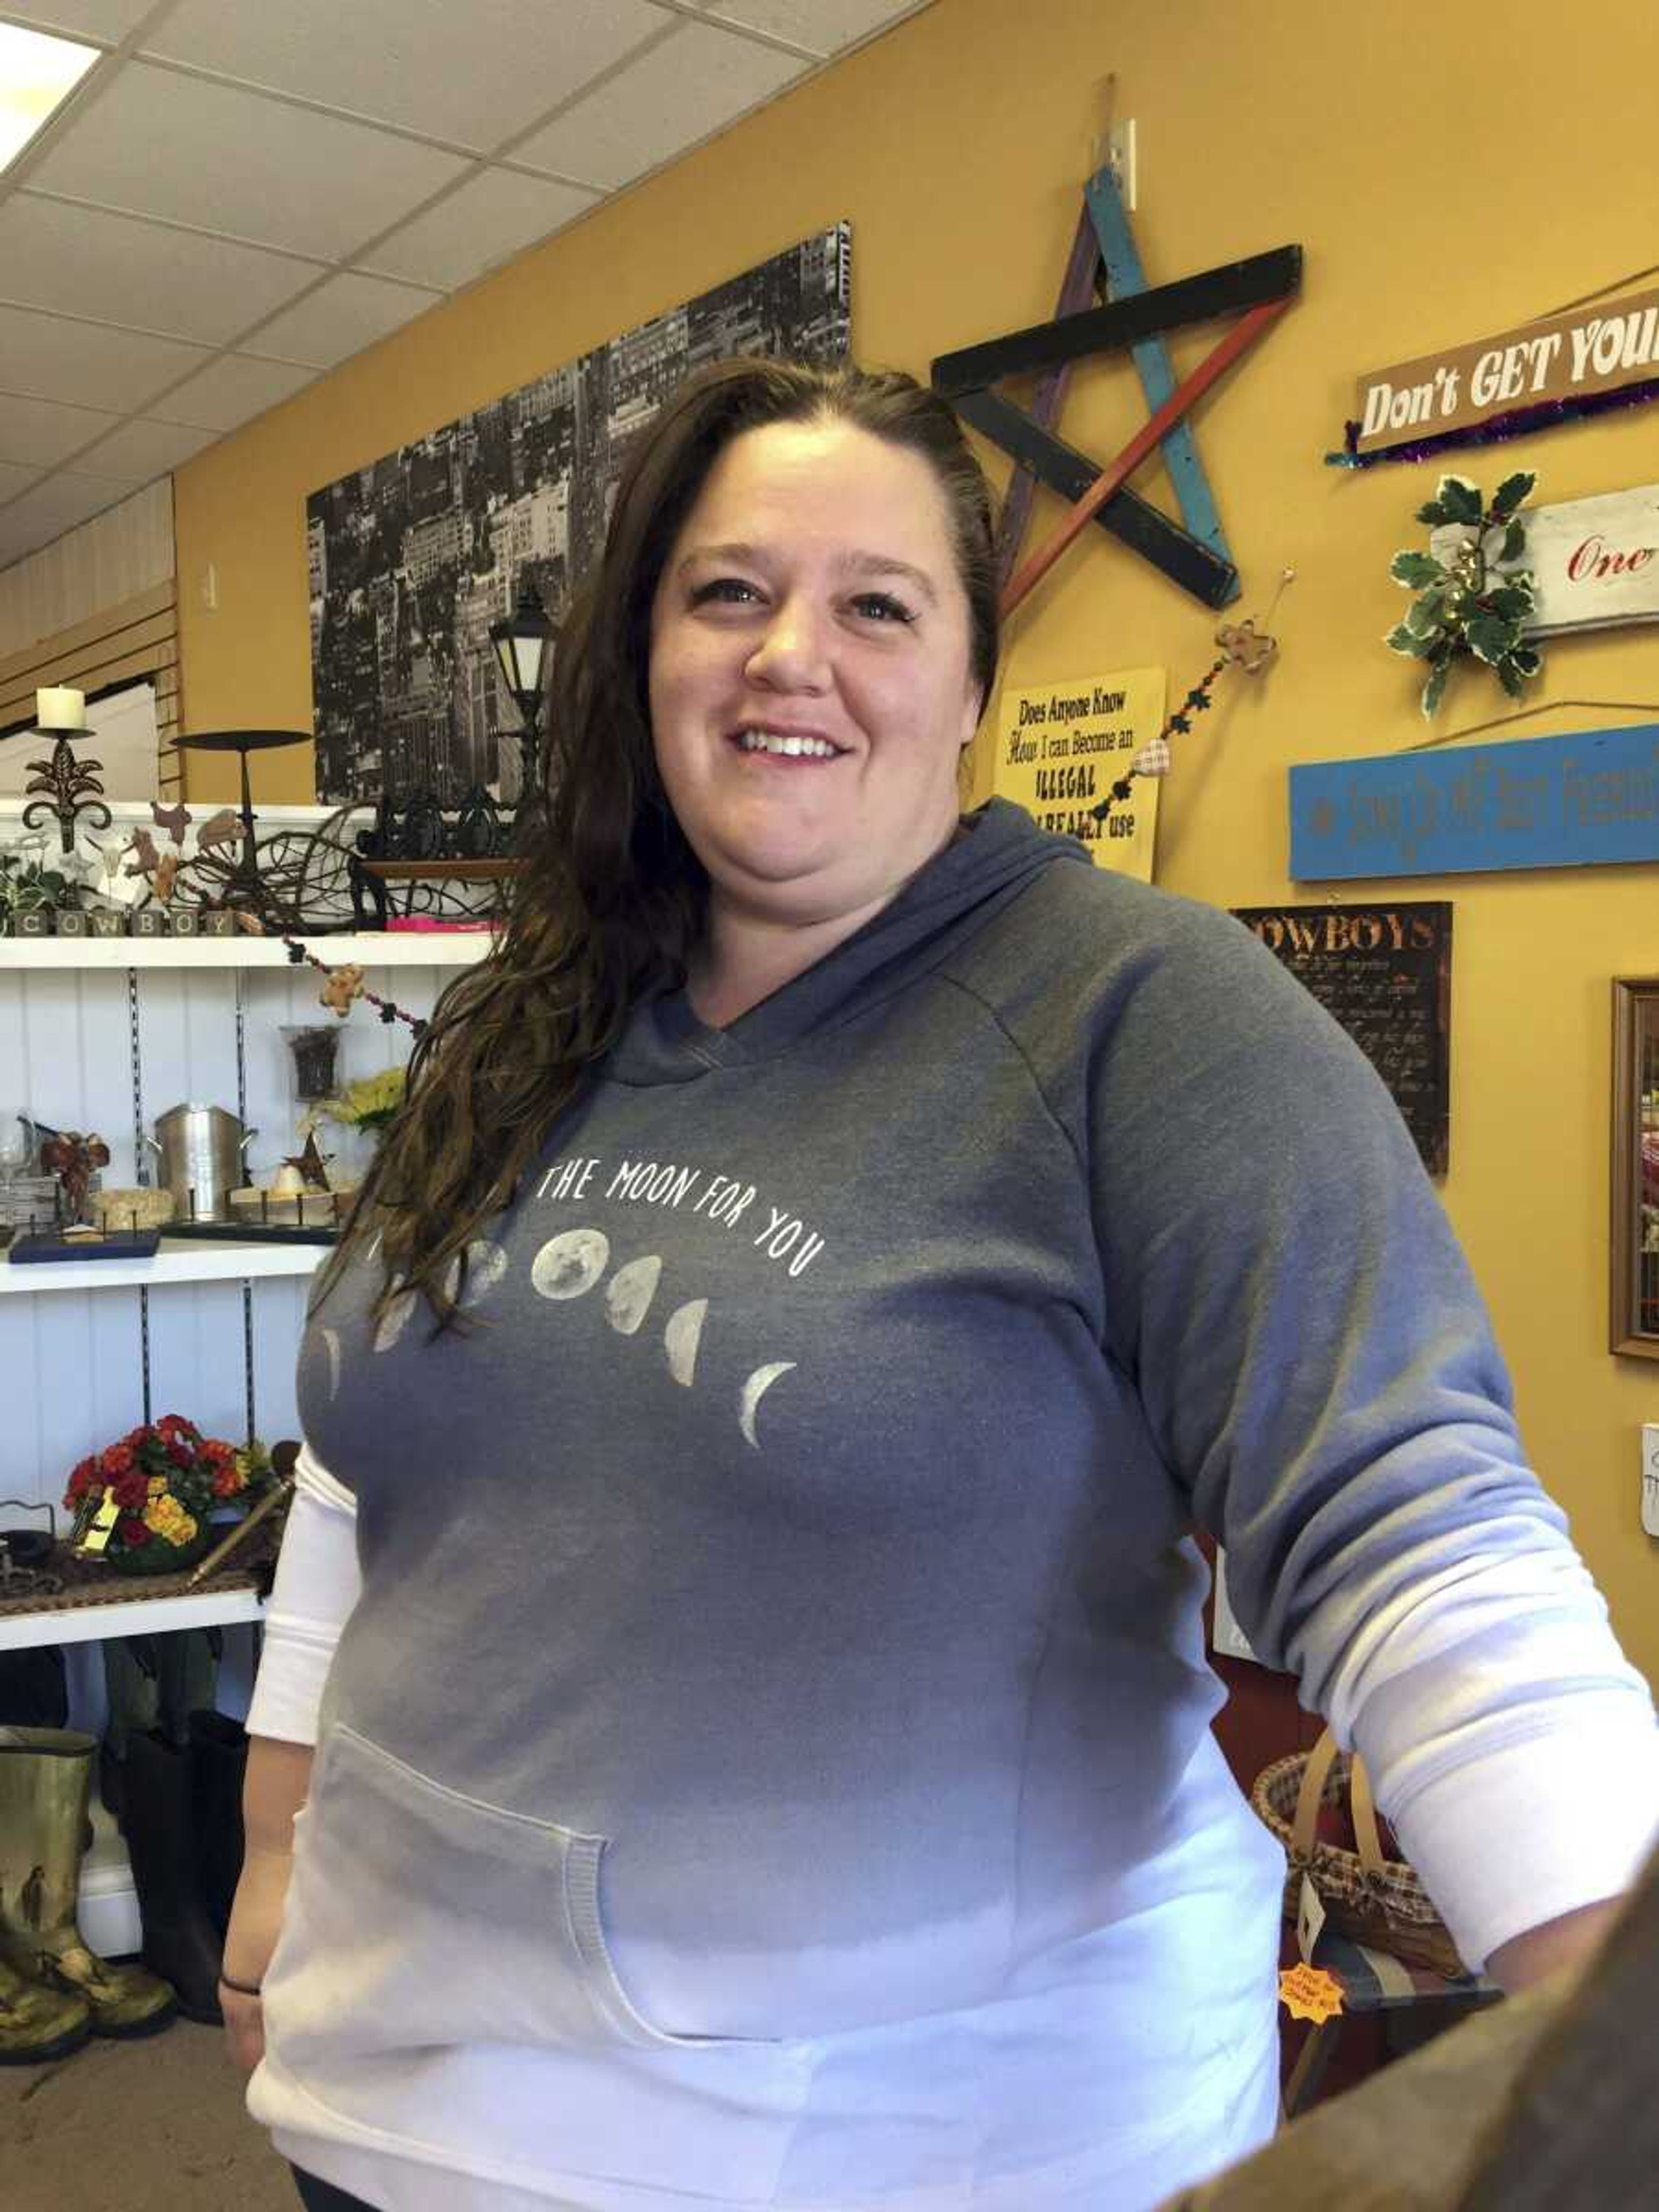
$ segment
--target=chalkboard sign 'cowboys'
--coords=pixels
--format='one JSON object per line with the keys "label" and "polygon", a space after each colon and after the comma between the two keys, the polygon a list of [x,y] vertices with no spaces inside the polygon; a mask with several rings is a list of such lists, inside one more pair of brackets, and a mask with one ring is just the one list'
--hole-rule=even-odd
{"label": "chalkboard sign 'cowboys'", "polygon": [[1544,421],[1564,403],[1597,398],[1624,387],[1659,379],[1659,293],[1658,289],[1577,308],[1519,329],[1372,372],[1358,380],[1351,447],[1358,455],[1467,428],[1494,416],[1536,408]]}
{"label": "chalkboard sign 'cowboys'", "polygon": [[1431,1175],[1444,1175],[1449,1158],[1449,1005],[1452,906],[1445,902],[1411,902],[1352,908],[1328,904],[1233,909],[1234,915],[1300,980],[1366,1054],[1392,1096]]}

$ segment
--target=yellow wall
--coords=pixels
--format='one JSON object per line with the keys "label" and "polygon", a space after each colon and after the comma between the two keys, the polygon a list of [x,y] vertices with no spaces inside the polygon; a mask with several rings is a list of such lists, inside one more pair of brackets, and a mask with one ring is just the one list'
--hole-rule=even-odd
{"label": "yellow wall", "polygon": [[[1651,193],[1641,186],[1659,63],[1659,13],[1642,0],[1512,0],[1504,9],[1338,6],[1307,0],[945,0],[831,72],[338,371],[179,473],[177,521],[188,726],[310,723],[303,504],[307,492],[843,216],[853,218],[855,346],[862,357],[925,371],[932,356],[1048,314],[1110,72],[1140,135],[1140,249],[1153,282],[1291,240],[1307,249],[1304,298],[1203,409],[1200,442],[1251,608],[1262,608],[1283,564],[1298,571],[1276,617],[1281,661],[1255,686],[1235,678],[1182,749],[1164,795],[1159,881],[1224,905],[1288,899],[1285,769],[1291,762],[1395,749],[1421,736],[1410,671],[1378,643],[1404,604],[1385,572],[1437,472],[1431,464],[1347,475],[1324,468],[1360,371],[1517,325],[1653,261]],[[1394,885],[1396,896],[1452,896],[1456,905],[1450,1210],[1498,1317],[1534,1459],[1565,1504],[1632,1656],[1659,1677],[1658,1549],[1639,1530],[1638,1423],[1659,1413],[1659,1370],[1605,1352],[1610,975],[1659,971],[1659,905],[1651,870],[1609,868]],[[1162,662],[1176,688],[1206,663],[1214,618],[1094,532],[1015,623],[1006,671],[1015,684]],[[1489,485],[1510,465],[1536,466],[1544,501],[1586,495],[1658,477],[1656,407],[1454,460]],[[1559,700],[1659,702],[1659,632],[1651,628],[1554,645],[1539,692]],[[1097,367],[1081,379],[1064,426],[1072,441],[1109,453],[1141,419],[1137,391],[1122,370]],[[1488,678],[1457,675],[1437,726],[1482,721],[1505,703]],[[256,790],[270,799],[310,797],[301,754],[262,761]],[[1644,718],[1571,707],[1525,720],[1523,736]],[[219,611],[201,611],[196,583],[209,562],[217,569]],[[1176,348],[1178,362],[1206,350],[1208,333]]]}

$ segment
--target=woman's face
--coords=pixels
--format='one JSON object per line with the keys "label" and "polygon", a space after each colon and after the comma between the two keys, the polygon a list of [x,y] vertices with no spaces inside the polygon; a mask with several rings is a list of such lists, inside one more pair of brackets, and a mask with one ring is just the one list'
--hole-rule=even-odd
{"label": "woman's face", "polygon": [[657,762],[673,811],[710,877],[715,904],[763,920],[804,925],[865,917],[887,901],[950,840],[957,821],[958,757],[975,730],[980,704],[969,663],[969,611],[952,556],[943,495],[926,461],[853,426],[836,422],[774,425],[741,434],[721,452],[670,554],[653,606],[648,694]]}

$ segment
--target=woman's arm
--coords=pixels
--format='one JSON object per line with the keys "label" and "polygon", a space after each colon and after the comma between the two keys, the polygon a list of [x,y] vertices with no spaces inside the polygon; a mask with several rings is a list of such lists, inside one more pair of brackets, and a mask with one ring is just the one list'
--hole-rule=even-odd
{"label": "woman's arm", "polygon": [[266,1619],[264,1647],[248,1719],[250,1745],[244,1791],[245,1858],[225,1943],[219,1996],[233,2060],[248,2071],[258,2063],[264,2051],[262,2006],[258,1992],[280,1934],[292,1860],[295,1819],[308,1796],[321,1697],[332,1654],[361,1589],[356,1552],[356,1510],[352,1494],[302,1451],[296,1469],[296,1488]]}

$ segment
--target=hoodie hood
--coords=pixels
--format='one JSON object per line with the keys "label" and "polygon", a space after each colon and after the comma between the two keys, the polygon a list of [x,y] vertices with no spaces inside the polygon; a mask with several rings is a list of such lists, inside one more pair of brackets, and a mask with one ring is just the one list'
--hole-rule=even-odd
{"label": "hoodie hood", "polygon": [[714,1068],[753,1064],[775,1056],[805,1038],[863,1013],[927,972],[995,917],[1037,875],[1056,864],[1093,865],[1080,842],[1042,830],[1021,807],[994,798],[963,821],[968,834],[955,841],[918,873],[889,904],[834,950],[725,1029],[711,1028],[696,1018],[682,985],[640,1004],[605,1071],[606,1079],[637,1087],[693,1081]]}

